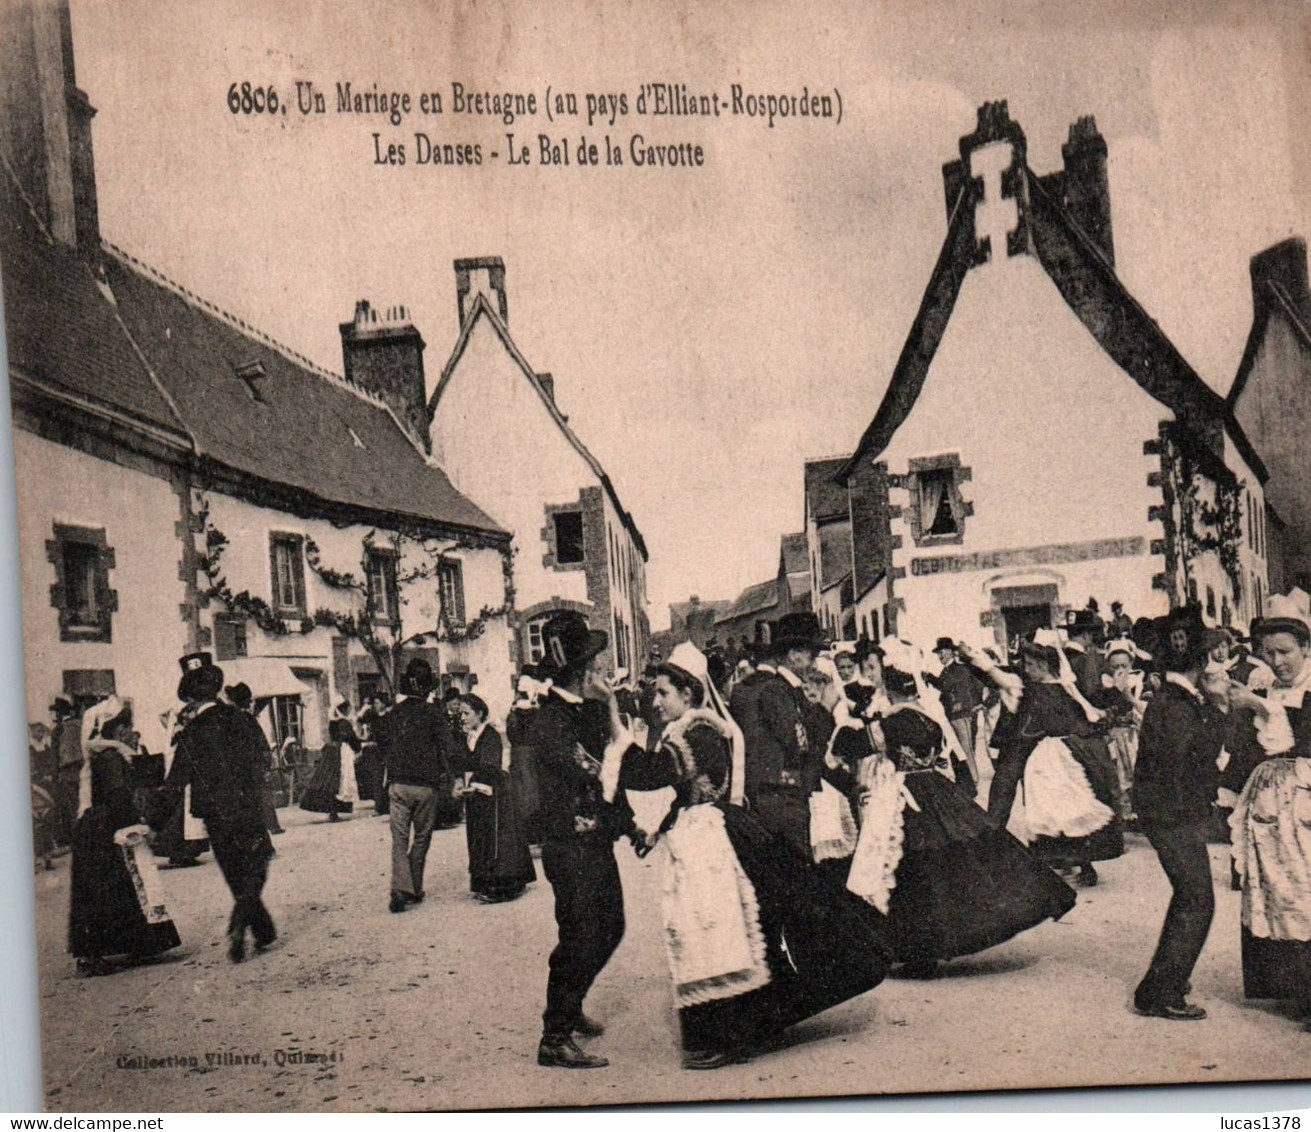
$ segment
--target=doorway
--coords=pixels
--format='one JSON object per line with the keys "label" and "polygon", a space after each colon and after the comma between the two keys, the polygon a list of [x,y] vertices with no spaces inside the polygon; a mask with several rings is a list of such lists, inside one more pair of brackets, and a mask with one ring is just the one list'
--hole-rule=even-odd
{"label": "doorway", "polygon": [[1052,628],[1052,607],[1050,603],[1042,603],[1007,607],[1002,610],[1007,642],[1026,637],[1038,628]]}

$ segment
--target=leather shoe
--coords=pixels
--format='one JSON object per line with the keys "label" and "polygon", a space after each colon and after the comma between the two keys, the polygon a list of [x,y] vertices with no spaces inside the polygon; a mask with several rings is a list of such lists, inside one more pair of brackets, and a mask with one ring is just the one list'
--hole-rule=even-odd
{"label": "leather shoe", "polygon": [[537,1061],[540,1066],[576,1069],[586,1069],[606,1067],[609,1063],[606,1058],[586,1053],[579,1048],[570,1037],[560,1039],[551,1039],[543,1038],[539,1045]]}
{"label": "leather shoe", "polygon": [[685,1070],[711,1070],[734,1064],[745,1063],[749,1059],[742,1051],[704,1051],[688,1052],[683,1055],[682,1066]]}
{"label": "leather shoe", "polygon": [[232,932],[228,934],[228,957],[232,963],[242,963],[246,957],[245,946],[245,932]]}
{"label": "leather shoe", "polygon": [[1135,1003],[1135,1012],[1141,1015],[1181,1021],[1202,1020],[1208,1017],[1205,1009],[1199,1006],[1184,1002],[1174,1004],[1155,1003],[1141,1004]]}
{"label": "leather shoe", "polygon": [[398,893],[393,893],[390,899],[389,906],[390,913],[400,913],[406,910],[409,903],[404,894]]}

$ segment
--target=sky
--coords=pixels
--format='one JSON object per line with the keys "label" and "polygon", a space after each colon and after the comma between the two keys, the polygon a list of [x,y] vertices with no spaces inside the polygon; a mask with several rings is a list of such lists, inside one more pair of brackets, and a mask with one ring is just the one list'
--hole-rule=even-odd
{"label": "sky", "polygon": [[[1070,122],[1092,113],[1107,141],[1118,274],[1208,383],[1226,390],[1251,322],[1249,256],[1286,236],[1311,234],[1311,144],[1304,129],[1311,38],[1288,4],[958,4],[637,2],[276,4],[72,1],[77,80],[93,102],[101,229],[106,239],[323,366],[341,372],[339,327],[362,298],[379,308],[404,303],[426,340],[429,372],[442,367],[457,336],[453,259],[496,254],[506,261],[510,332],[535,370],[554,373],[557,401],[609,473],[648,544],[652,627],[665,627],[671,601],[727,598],[775,573],[780,535],[803,527],[802,460],[850,452],[877,409],[937,256],[946,225],[942,172],[984,101],[1004,98],[1028,137],[1029,165],[1041,174],[1057,168]],[[638,117],[634,102],[642,83],[685,82],[692,91],[839,92],[843,120]],[[300,79],[328,95],[327,115],[232,115],[225,101],[231,83],[271,84],[290,102]],[[412,92],[416,111],[402,124],[333,112],[336,82]],[[536,134],[621,144],[625,167],[548,168],[536,163]],[[544,118],[545,90],[628,94],[630,113],[613,124]],[[451,112],[451,83],[473,90],[535,92],[539,113],[514,123]],[[636,132],[654,144],[701,143],[706,162],[694,169],[633,168],[626,146]],[[413,134],[484,147],[484,165],[459,169],[413,163]],[[410,151],[405,167],[375,164],[373,133]],[[532,147],[530,165],[506,165],[506,132]],[[417,113],[419,93],[436,90],[445,98],[441,117]]]}

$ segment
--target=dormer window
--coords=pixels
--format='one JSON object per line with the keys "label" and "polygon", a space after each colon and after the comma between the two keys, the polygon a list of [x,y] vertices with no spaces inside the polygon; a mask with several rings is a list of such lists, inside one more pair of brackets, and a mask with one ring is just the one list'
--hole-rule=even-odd
{"label": "dormer window", "polygon": [[972,504],[962,498],[960,484],[970,479],[971,469],[962,467],[959,455],[954,453],[935,457],[912,459],[906,482],[910,497],[910,519],[913,538],[917,546],[961,543],[964,537],[966,520],[973,512]]}
{"label": "dormer window", "polygon": [[237,377],[243,381],[251,398],[259,403],[266,403],[259,384],[268,376],[262,361],[256,360],[235,366],[234,371]]}

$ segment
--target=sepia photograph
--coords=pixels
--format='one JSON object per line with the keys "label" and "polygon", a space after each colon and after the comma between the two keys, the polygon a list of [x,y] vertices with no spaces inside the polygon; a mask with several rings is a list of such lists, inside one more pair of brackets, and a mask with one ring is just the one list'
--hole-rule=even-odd
{"label": "sepia photograph", "polygon": [[982,3],[425,0],[164,3],[159,0],[0,0],[0,275],[17,506],[16,543],[27,748],[5,756],[28,767],[43,1104],[53,1112],[385,1112],[518,1109],[1306,1080],[1311,1036],[1311,289],[1311,18],[1302,3]]}

